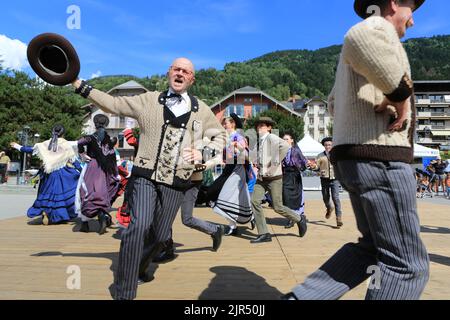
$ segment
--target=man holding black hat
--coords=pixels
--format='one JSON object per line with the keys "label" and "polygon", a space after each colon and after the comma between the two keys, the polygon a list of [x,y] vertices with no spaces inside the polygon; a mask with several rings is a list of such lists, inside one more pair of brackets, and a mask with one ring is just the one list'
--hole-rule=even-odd
{"label": "man holding black hat", "polygon": [[[406,300],[419,299],[429,278],[429,257],[420,236],[420,226],[415,195],[416,183],[410,163],[413,159],[413,142],[415,115],[410,67],[407,55],[400,40],[406,33],[406,29],[414,25],[413,11],[423,4],[424,0],[355,0],[355,9],[359,16],[366,20],[354,26],[346,35],[333,90],[329,98],[330,109],[334,111],[334,145],[331,156],[338,179],[349,193],[359,230],[362,236],[357,243],[346,244],[318,270],[307,278],[304,283],[293,289],[284,299],[337,299],[366,280],[372,273],[376,277],[367,291],[366,300]],[[379,12],[381,16],[368,17],[370,12]]]}
{"label": "man holding black hat", "polygon": [[323,201],[326,207],[326,213],[325,218],[330,219],[334,210],[336,213],[336,217],[337,227],[340,228],[343,226],[341,205],[339,197],[340,187],[339,181],[335,178],[334,168],[330,160],[330,153],[333,143],[331,136],[323,139],[321,143],[324,147],[325,151],[318,155],[315,163],[308,162],[310,169],[319,171],[320,173]]}
{"label": "man holding black hat", "polygon": [[[115,299],[135,299],[139,279],[147,278],[147,269],[151,261],[161,250],[171,235],[171,228],[184,196],[184,192],[192,186],[191,178],[198,164],[202,163],[203,158],[202,151],[204,149],[203,138],[211,142],[206,146],[217,152],[222,151],[225,140],[225,132],[208,106],[187,92],[196,79],[193,63],[185,58],[178,58],[172,64],[168,72],[169,89],[162,93],[152,92],[130,97],[114,97],[93,88],[85,82],[74,81],[76,92],[89,99],[106,112],[137,119],[141,131],[140,136],[138,153],[133,166],[132,175],[129,182],[133,192],[129,201],[132,220],[129,226],[122,234],[122,238],[117,271],[115,277]],[[146,248],[144,253],[144,243],[148,241]]]}
{"label": "man holding black hat", "polygon": [[270,194],[272,199],[275,212],[296,223],[299,229],[300,238],[304,236],[307,230],[306,218],[304,214],[300,216],[294,211],[283,205],[283,199],[282,195],[283,189],[283,180],[282,161],[288,153],[290,146],[287,142],[271,132],[275,123],[270,117],[262,117],[255,123],[258,135],[257,147],[251,153],[251,161],[255,164],[258,171],[257,179],[252,196],[252,209],[255,216],[255,221],[259,236],[250,242],[253,243],[271,242],[272,238],[267,227],[266,220],[262,208],[262,200],[267,190]]}

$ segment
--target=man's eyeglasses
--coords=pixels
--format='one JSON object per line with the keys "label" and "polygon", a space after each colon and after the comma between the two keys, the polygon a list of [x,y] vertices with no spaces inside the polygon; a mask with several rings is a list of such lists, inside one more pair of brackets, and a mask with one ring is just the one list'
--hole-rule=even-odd
{"label": "man's eyeglasses", "polygon": [[172,66],[171,69],[173,71],[178,73],[179,72],[185,75],[189,76],[193,75],[193,72],[189,70],[184,69],[180,67],[176,67]]}

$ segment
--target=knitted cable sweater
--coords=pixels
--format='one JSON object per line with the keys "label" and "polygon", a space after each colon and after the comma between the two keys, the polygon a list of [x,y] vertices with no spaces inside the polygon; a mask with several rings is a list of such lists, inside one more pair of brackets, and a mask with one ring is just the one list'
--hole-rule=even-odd
{"label": "knitted cable sweater", "polygon": [[[115,97],[94,89],[90,93],[88,98],[97,106],[106,112],[136,119],[140,127],[139,150],[134,163],[132,176],[143,177],[155,182],[171,186],[177,189],[188,189],[191,185],[191,179],[195,168],[194,164],[185,162],[182,157],[183,148],[194,148],[202,152],[206,147],[217,152],[222,151],[226,138],[226,134],[220,123],[207,105],[189,94],[192,110],[184,115],[177,117],[164,105],[168,93],[150,92],[135,96]],[[203,142],[204,138],[211,142],[206,146]]]}
{"label": "knitted cable sweater", "polygon": [[346,35],[337,71],[335,84],[329,98],[329,107],[334,116],[334,147],[331,153],[331,158],[333,163],[343,160],[395,161],[411,163],[413,159],[413,137],[415,122],[415,108],[412,99],[407,100],[410,106],[410,113],[402,131],[390,133],[388,127],[395,118],[395,109],[391,106],[384,113],[376,113],[373,108],[382,102],[386,95],[391,101],[398,102],[406,99],[413,94],[410,66],[406,52],[393,25],[383,17],[371,17],[352,27]]}

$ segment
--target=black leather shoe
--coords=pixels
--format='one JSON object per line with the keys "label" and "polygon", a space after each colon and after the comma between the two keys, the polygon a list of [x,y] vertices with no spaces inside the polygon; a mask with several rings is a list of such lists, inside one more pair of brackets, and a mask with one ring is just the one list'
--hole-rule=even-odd
{"label": "black leather shoe", "polygon": [[106,214],[103,212],[98,215],[98,221],[100,226],[98,231],[99,235],[103,235],[106,231],[106,229],[108,225],[108,220]]}
{"label": "black leather shoe", "polygon": [[280,297],[281,300],[298,300],[296,296],[291,292],[287,294]]}
{"label": "black leather shoe", "polygon": [[212,235],[211,236],[213,240],[213,246],[212,250],[215,252],[217,252],[220,246],[222,241],[222,237],[224,233],[224,227],[221,225],[219,225],[217,231]]}
{"label": "black leather shoe", "polygon": [[158,264],[166,263],[170,262],[176,259],[178,256],[179,255],[175,254],[174,250],[169,250],[167,251],[163,251],[152,260],[153,263],[160,263]]}
{"label": "black leather shoe", "polygon": [[295,223],[293,220],[289,220],[285,227],[285,229],[290,229],[294,227]]}
{"label": "black leather shoe", "polygon": [[305,215],[301,215],[301,220],[297,223],[299,230],[299,235],[300,237],[304,237],[307,231],[307,224]]}
{"label": "black leather shoe", "polygon": [[259,236],[255,239],[250,241],[252,244],[268,242],[271,242],[272,240],[271,234],[267,233]]}
{"label": "black leather shoe", "polygon": [[154,276],[150,276],[146,274],[142,274],[144,275],[140,275],[138,279],[138,286],[150,282],[154,280]]}
{"label": "black leather shoe", "polygon": [[87,221],[86,222],[82,222],[81,227],[79,231],[80,232],[89,233],[89,225]]}
{"label": "black leather shoe", "polygon": [[224,235],[227,236],[234,236],[238,235],[238,228],[235,228],[233,230],[230,226],[226,226],[224,229]]}
{"label": "black leather shoe", "polygon": [[105,214],[106,222],[108,228],[110,228],[112,225],[112,218],[110,214]]}

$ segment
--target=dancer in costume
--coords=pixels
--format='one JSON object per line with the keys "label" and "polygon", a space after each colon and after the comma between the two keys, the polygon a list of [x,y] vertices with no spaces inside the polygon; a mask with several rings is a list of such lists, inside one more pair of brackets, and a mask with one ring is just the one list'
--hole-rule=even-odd
{"label": "dancer in costume", "polygon": [[111,226],[112,220],[109,214],[119,186],[118,172],[115,152],[114,147],[115,141],[111,139],[105,130],[109,123],[109,118],[102,114],[94,116],[94,124],[97,131],[94,134],[81,138],[78,142],[79,153],[88,159],[87,165],[83,169],[79,186],[80,204],[80,215],[82,222],[80,232],[90,232],[88,221],[97,217],[100,225],[98,232],[100,234],[104,234],[107,227]]}
{"label": "dancer in costume", "polygon": [[[300,215],[305,215],[305,206],[302,179],[302,171],[306,170],[307,161],[297,144],[292,133],[285,133],[283,139],[291,146],[286,156],[282,162],[283,176],[283,205],[291,209]],[[294,227],[295,223],[293,220],[289,220],[286,226],[287,229]]]}
{"label": "dancer in costume", "polygon": [[236,235],[238,231],[237,224],[243,224],[252,223],[252,229],[254,228],[253,223],[254,218],[252,212],[248,185],[250,169],[248,158],[248,153],[247,140],[240,131],[243,127],[242,122],[236,114],[232,114],[231,117],[223,119],[222,124],[228,135],[227,145],[224,150],[223,154],[225,166],[221,175],[209,188],[207,192],[207,197],[214,212],[225,218],[230,223],[225,231],[225,235]]}
{"label": "dancer in costume", "polygon": [[[118,266],[115,276],[114,299],[135,299],[139,277],[145,279],[149,265],[170,237],[172,225],[181,204],[185,191],[192,187],[191,178],[196,162],[202,161],[202,139],[207,136],[211,142],[210,149],[222,150],[225,139],[225,132],[208,106],[187,92],[196,79],[193,63],[184,57],[174,60],[168,71],[169,89],[162,93],[150,92],[134,96],[114,97],[93,88],[88,83],[77,80],[73,82],[76,92],[89,99],[104,111],[138,120],[141,129],[138,154],[135,160],[131,177],[129,181],[132,197],[129,201],[132,219],[128,228],[122,232]],[[148,237],[150,230],[154,230],[153,237]],[[148,249],[144,253],[144,246]]]}
{"label": "dancer in costume", "polygon": [[77,161],[73,143],[66,141],[63,137],[65,130],[62,125],[56,125],[52,130],[52,138],[44,142],[34,145],[34,147],[22,146],[14,142],[10,146],[22,152],[32,154],[38,157],[42,161],[43,165],[39,172],[40,179],[37,197],[32,206],[27,212],[27,216],[31,219],[42,215],[42,224],[44,225],[61,223],[66,222],[76,217],[75,206],[75,197],[76,189],[81,169],[79,162]]}

